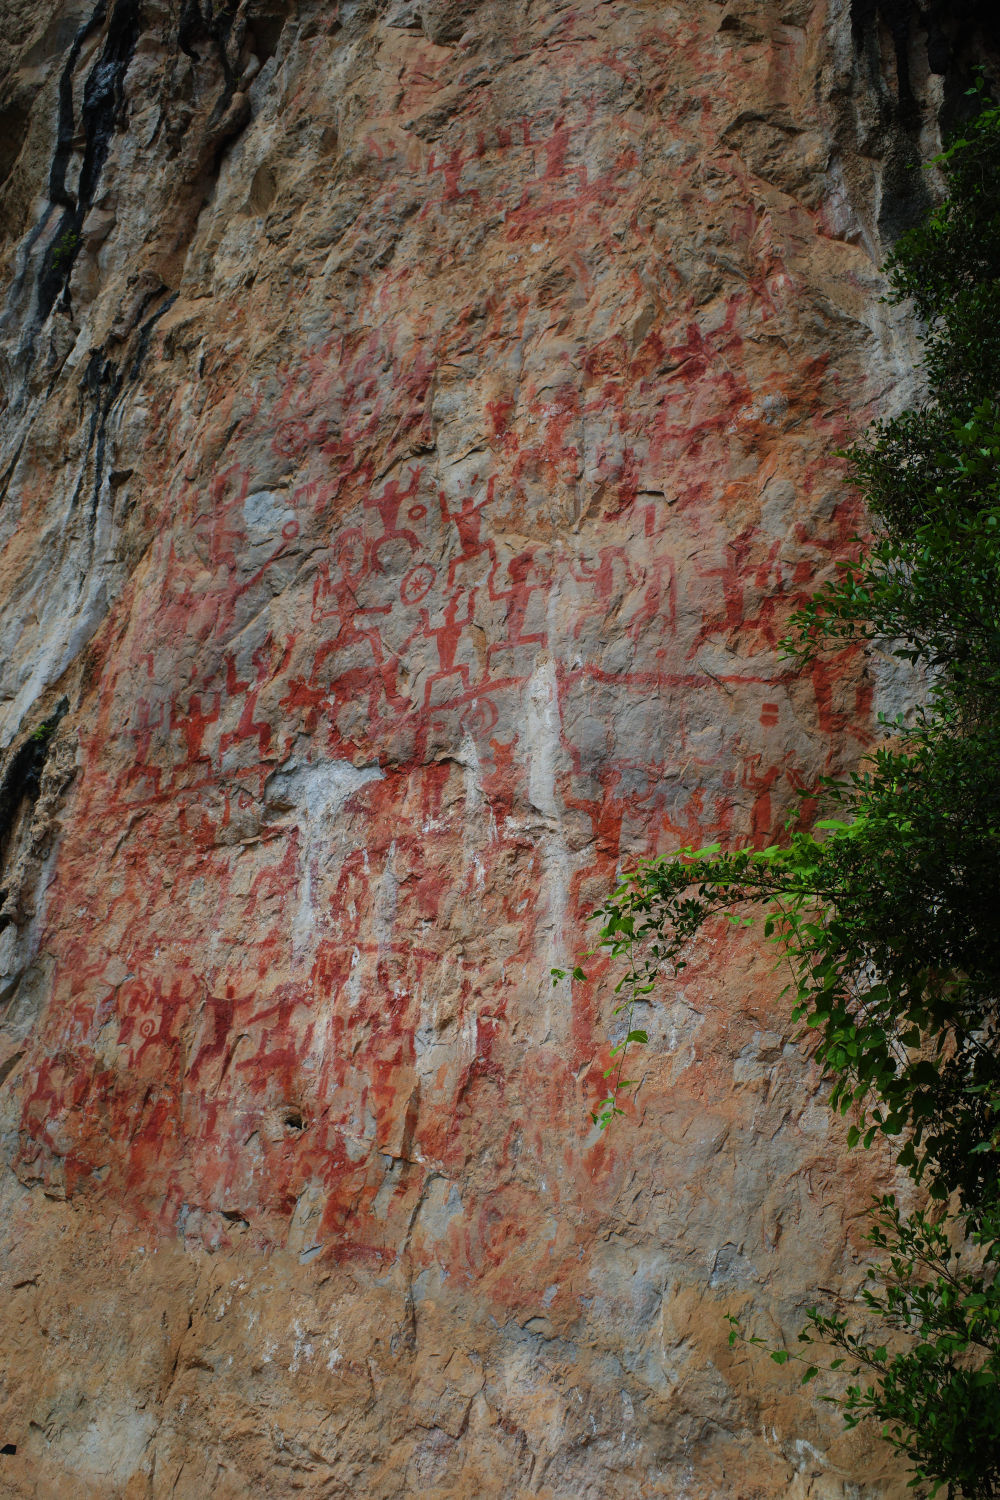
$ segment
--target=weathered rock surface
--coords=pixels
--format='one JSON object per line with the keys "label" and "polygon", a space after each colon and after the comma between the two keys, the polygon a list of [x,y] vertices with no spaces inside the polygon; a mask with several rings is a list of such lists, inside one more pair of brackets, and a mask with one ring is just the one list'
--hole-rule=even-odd
{"label": "weathered rock surface", "polygon": [[853,658],[795,677],[776,649],[790,604],[847,545],[861,519],[829,456],[910,380],[910,337],[878,302],[883,238],[914,217],[927,182],[908,168],[935,147],[945,75],[962,76],[948,22],[891,30],[876,6],[740,0],[301,0],[3,0],[0,633],[3,1274],[0,1493],[15,1496],[260,1496],[839,1497],[896,1493],[893,1464],[868,1434],[848,1437],[777,1368],[726,1346],[725,1311],[742,1310],[767,1337],[791,1333],[817,1287],[850,1295],[862,1276],[859,1223],[881,1164],[845,1158],[816,1075],[797,1053],[768,954],[720,930],[653,1008],[635,1111],[608,1137],[589,1130],[611,984],[550,986],[548,972],[586,944],[585,916],[627,862],[682,841],[767,836],[784,822],[801,784],[855,760],[876,731],[879,683]]}

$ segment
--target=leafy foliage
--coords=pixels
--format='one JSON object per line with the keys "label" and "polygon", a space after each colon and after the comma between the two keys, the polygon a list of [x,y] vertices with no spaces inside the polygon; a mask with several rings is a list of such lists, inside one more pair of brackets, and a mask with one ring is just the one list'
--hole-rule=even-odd
{"label": "leafy foliage", "polygon": [[[780,1365],[794,1360],[805,1366],[803,1385],[822,1373],[836,1374],[852,1363],[854,1380],[840,1401],[848,1428],[870,1415],[885,1421],[889,1439],[912,1463],[914,1488],[929,1481],[934,1491],[944,1483],[968,1495],[994,1494],[1000,1472],[1000,1292],[994,1275],[1000,1224],[992,1210],[987,1225],[957,1246],[945,1227],[919,1212],[905,1220],[891,1195],[880,1199],[873,1212],[870,1242],[887,1254],[887,1259],[870,1269],[861,1302],[880,1324],[888,1342],[879,1345],[851,1327],[846,1317],[809,1308],[807,1324],[797,1337],[806,1352],[773,1351],[770,1358]],[[736,1316],[730,1315],[730,1345],[745,1337]],[[844,1351],[827,1363],[818,1348]],[[749,1337],[745,1342],[764,1347],[764,1339]]]}
{"label": "leafy foliage", "polygon": [[67,230],[57,240],[52,251],[51,264],[53,270],[65,269],[71,264],[80,243],[80,235],[72,230]]}
{"label": "leafy foliage", "polygon": [[898,1162],[939,1202],[934,1214],[904,1218],[890,1197],[873,1209],[871,1241],[884,1255],[862,1297],[868,1317],[885,1325],[885,1345],[838,1313],[811,1311],[802,1344],[822,1341],[844,1351],[827,1369],[854,1362],[852,1381],[836,1400],[850,1426],[870,1415],[913,1468],[913,1484],[972,1498],[1000,1494],[1000,1044],[1000,172],[1000,109],[988,106],[938,161],[950,187],[947,200],[899,243],[888,265],[892,300],[910,299],[922,324],[928,397],[922,405],[876,427],[846,456],[872,517],[872,535],[796,613],[785,651],[801,661],[860,641],[920,667],[930,685],[914,728],[886,724],[889,742],[846,780],[821,785],[833,816],[767,850],[682,849],[646,863],[625,878],[599,912],[599,946],[626,962],[615,1014],[628,1017],[594,1121],[605,1128],[621,1111],[626,1053],[646,1040],[633,1015],[663,977],[679,972],[704,925],[719,916],[745,923],[762,907],[765,931],[791,967],[792,1012],[832,1085],[830,1103],[850,1120],[847,1144],[869,1146],[879,1134],[894,1143]]}

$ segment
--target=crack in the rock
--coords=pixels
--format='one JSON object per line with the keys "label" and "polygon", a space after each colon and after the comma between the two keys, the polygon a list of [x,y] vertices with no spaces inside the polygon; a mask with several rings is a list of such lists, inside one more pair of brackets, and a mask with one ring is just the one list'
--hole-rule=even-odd
{"label": "crack in the rock", "polygon": [[73,102],[73,78],[80,52],[86,38],[107,19],[107,0],[99,0],[91,19],[78,30],[60,78],[58,135],[49,176],[49,200],[64,211],[44,253],[37,277],[37,312],[43,323],[61,293],[66,301],[72,268],[80,248],[80,230],[94,199],[109,151],[112,136],[121,119],[124,100],[124,79],[140,33],[140,0],[117,0],[108,20],[104,45],[84,84],[80,123],[86,145],[75,195],[66,188],[66,177],[77,131]]}
{"label": "crack in the rock", "polygon": [[[69,708],[69,700],[64,697],[59,702],[49,719],[38,726],[32,734],[28,735],[10,756],[0,777],[0,869],[5,853],[4,847],[26,800],[32,807],[41,793],[42,777],[56,729]],[[0,930],[14,920],[11,914],[0,910]],[[0,908],[4,906],[8,893],[6,886],[0,889]]]}

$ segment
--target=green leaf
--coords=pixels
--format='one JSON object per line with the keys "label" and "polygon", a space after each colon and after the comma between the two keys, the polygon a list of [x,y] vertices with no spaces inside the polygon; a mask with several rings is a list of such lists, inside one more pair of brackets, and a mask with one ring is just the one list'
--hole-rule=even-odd
{"label": "green leaf", "polygon": [[[850,1371],[843,1394],[828,1396],[849,1429],[870,1418],[910,1470],[914,1488],[970,1497],[1000,1494],[997,1388],[1000,1377],[1000,1052],[1000,925],[1000,468],[1000,110],[980,91],[981,111],[937,159],[947,196],[896,243],[888,262],[889,302],[909,301],[924,355],[920,404],[885,418],[841,457],[866,517],[850,540],[838,523],[826,579],[793,612],[781,650],[798,667],[822,667],[816,684],[842,714],[879,655],[893,661],[912,712],[873,724],[842,722],[828,748],[832,760],[851,754],[849,733],[872,732],[873,748],[854,770],[805,789],[819,820],[807,835],[787,825],[780,842],[761,850],[683,847],[626,871],[600,914],[600,948],[615,967],[615,1014],[627,1016],[625,1048],[649,1039],[631,1026],[637,997],[671,999],[673,983],[690,956],[710,972],[714,954],[700,939],[706,925],[721,918],[738,930],[758,919],[787,969],[785,990],[761,996],[779,1030],[790,1013],[800,1043],[823,1074],[831,1108],[845,1118],[848,1147],[888,1142],[916,1186],[904,1201],[931,1204],[928,1214],[883,1194],[869,1218],[871,1256],[862,1292],[839,1312],[811,1310],[798,1342],[824,1344],[839,1357],[803,1367],[808,1385],[822,1368]],[[612,1097],[597,1109],[602,1129],[622,1113]],[[719,772],[738,783],[741,768],[731,762]]]}

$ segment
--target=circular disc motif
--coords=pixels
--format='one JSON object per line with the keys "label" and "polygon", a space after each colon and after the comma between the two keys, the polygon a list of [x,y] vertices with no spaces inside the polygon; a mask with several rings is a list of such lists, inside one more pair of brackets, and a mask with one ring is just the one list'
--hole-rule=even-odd
{"label": "circular disc motif", "polygon": [[435,570],[427,563],[415,565],[405,577],[401,586],[401,597],[405,603],[413,605],[423,599],[427,594],[432,586],[435,579]]}

